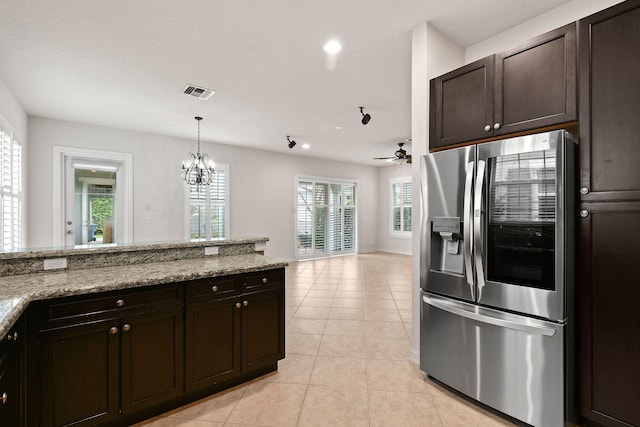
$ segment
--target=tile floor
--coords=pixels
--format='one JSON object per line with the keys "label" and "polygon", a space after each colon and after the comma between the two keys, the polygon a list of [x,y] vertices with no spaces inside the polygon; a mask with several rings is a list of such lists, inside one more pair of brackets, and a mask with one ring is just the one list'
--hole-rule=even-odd
{"label": "tile floor", "polygon": [[409,361],[411,329],[411,257],[382,253],[365,254],[291,263],[286,270],[286,358],[280,362],[278,371],[180,408],[138,425],[137,427],[187,426],[192,427],[245,425],[256,426],[508,426],[512,424],[459,398],[432,381],[425,381],[420,369]]}

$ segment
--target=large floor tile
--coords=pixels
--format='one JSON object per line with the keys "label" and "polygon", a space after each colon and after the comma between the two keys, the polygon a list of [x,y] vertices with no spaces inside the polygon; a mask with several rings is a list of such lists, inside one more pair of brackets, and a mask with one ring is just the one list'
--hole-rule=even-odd
{"label": "large floor tile", "polygon": [[373,390],[396,391],[405,392],[428,393],[430,386],[424,379],[422,372],[417,367],[407,360],[405,361],[389,360],[367,359],[367,371],[368,389]]}
{"label": "large floor tile", "polygon": [[406,330],[402,323],[398,322],[390,322],[366,320],[365,323],[365,335],[368,337],[395,338],[407,338]]}
{"label": "large floor tile", "polygon": [[308,385],[265,382],[255,382],[250,385],[229,416],[226,422],[264,426],[296,426]]}
{"label": "large floor tile", "polygon": [[299,384],[307,385],[309,382],[316,358],[316,356],[299,354],[288,354],[285,359],[279,361],[277,371],[266,375],[261,379],[268,382],[273,382]]}
{"label": "large floor tile", "polygon": [[326,319],[310,319],[298,318],[294,317],[289,323],[287,333],[317,334],[323,334],[326,323]]}
{"label": "large floor tile", "polygon": [[365,339],[364,334],[361,336],[350,336],[330,335],[324,334],[318,353],[321,356],[332,356],[347,357],[363,359],[366,357]]}
{"label": "large floor tile", "polygon": [[401,426],[406,427],[420,426],[429,427],[440,427],[444,425],[430,395],[420,393],[400,392],[396,392],[373,390],[369,390],[369,404],[370,426],[375,427]]}
{"label": "large floor tile", "polygon": [[[368,336],[365,341],[366,353],[366,357],[369,359],[382,359],[406,361],[409,359],[410,349],[410,341],[406,338],[396,338],[376,337]],[[402,323],[397,324],[402,325]]]}
{"label": "large floor tile", "polygon": [[368,394],[366,389],[356,389],[344,387],[331,387],[314,385],[310,385],[307,391],[300,416],[298,425],[302,427],[350,426],[355,427],[369,427]]}
{"label": "large floor tile", "polygon": [[164,415],[175,422],[175,425],[181,425],[178,420],[195,420],[208,421],[225,422],[230,414],[246,391],[247,386],[243,385],[213,395],[165,414]]}
{"label": "large floor tile", "polygon": [[354,320],[364,320],[364,309],[360,308],[352,308],[332,307],[329,313],[329,319]]}
{"label": "large floor tile", "polygon": [[329,319],[326,324],[324,335],[358,336],[365,336],[365,322],[361,320],[351,320]]}
{"label": "large floor tile", "polygon": [[323,356],[318,356],[315,362],[309,383],[311,384],[328,386],[341,387],[367,388],[367,372],[364,360],[352,358]]}
{"label": "large floor tile", "polygon": [[316,307],[300,306],[296,312],[293,318],[304,319],[327,319],[330,311],[330,307]]}
{"label": "large floor tile", "polygon": [[322,339],[322,334],[304,334],[288,333],[285,338],[285,349],[287,354],[317,355]]}

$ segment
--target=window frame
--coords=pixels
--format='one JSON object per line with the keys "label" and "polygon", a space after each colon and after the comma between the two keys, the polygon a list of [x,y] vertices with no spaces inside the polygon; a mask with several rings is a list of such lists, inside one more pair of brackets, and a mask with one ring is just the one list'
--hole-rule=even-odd
{"label": "window frame", "polygon": [[[391,178],[389,181],[389,235],[393,238],[411,239],[413,234],[413,228],[411,224],[413,213],[413,182],[411,176],[402,176],[404,177]],[[403,193],[402,188],[405,184],[410,184],[411,203],[407,204],[402,200],[400,205],[395,205],[394,194],[394,185],[400,185],[401,196]],[[396,208],[400,206],[400,230],[394,230],[394,208]],[[404,212],[407,207],[411,209],[411,217],[408,222],[411,227],[411,231],[404,231],[406,220]]]}
{"label": "window frame", "polygon": [[[218,240],[228,239],[230,235],[230,174],[229,170],[230,168],[228,164],[215,164],[216,175],[219,172],[223,172],[225,176],[224,190],[225,194],[223,203],[212,201],[211,197],[210,186],[202,186],[206,187],[205,210],[205,215],[208,219],[205,224],[205,238],[191,238],[191,221],[190,221],[192,201],[190,187],[188,184],[184,183],[185,205],[185,239],[192,242]],[[224,224],[224,236],[211,238],[211,221],[209,220],[212,206],[223,206],[225,219]]]}
{"label": "window frame", "polygon": [[[0,251],[10,251],[19,249],[24,246],[24,170],[25,149],[17,136],[17,132],[13,128],[4,118],[0,117],[0,228]],[[5,229],[7,216],[9,222],[10,236],[5,236]],[[8,177],[9,183],[5,185],[5,177]],[[3,168],[8,164],[8,172]],[[7,238],[11,243],[6,245]],[[9,159],[4,158],[8,154]]]}

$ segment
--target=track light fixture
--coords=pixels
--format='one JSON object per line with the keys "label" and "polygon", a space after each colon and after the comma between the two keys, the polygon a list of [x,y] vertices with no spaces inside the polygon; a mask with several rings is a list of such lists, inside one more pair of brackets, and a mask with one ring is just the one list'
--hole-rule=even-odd
{"label": "track light fixture", "polygon": [[359,107],[361,113],[363,117],[362,118],[361,122],[363,125],[367,125],[371,119],[371,115],[367,113],[365,114],[363,111],[363,107]]}
{"label": "track light fixture", "polygon": [[291,149],[296,145],[296,141],[295,140],[291,140],[289,135],[288,137],[287,135],[287,139],[289,143],[288,144],[289,149]]}

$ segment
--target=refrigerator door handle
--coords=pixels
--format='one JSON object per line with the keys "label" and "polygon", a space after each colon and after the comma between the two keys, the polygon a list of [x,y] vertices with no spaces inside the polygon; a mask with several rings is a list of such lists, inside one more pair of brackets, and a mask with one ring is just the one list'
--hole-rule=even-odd
{"label": "refrigerator door handle", "polygon": [[473,241],[472,224],[473,219],[472,190],[474,165],[474,161],[467,163],[464,192],[463,209],[464,210],[463,217],[464,226],[463,229],[463,247],[465,271],[465,276],[471,291],[472,298],[475,302],[476,297],[475,292],[475,287],[472,254]]}
{"label": "refrigerator door handle", "polygon": [[[432,296],[423,295],[423,301],[427,304],[450,313],[456,315],[480,322],[532,334],[551,336],[555,335],[557,329],[545,325],[542,321],[511,314],[507,316],[503,313],[464,303]],[[490,315],[494,312],[497,314],[502,314],[503,318]],[[523,320],[517,321],[521,318]]]}
{"label": "refrigerator door handle", "polygon": [[475,187],[474,206],[473,216],[474,224],[474,240],[475,264],[477,279],[477,286],[478,288],[476,301],[480,301],[482,296],[482,291],[485,285],[483,258],[483,253],[482,218],[482,199],[484,183],[486,161],[478,161]]}

